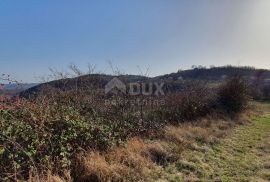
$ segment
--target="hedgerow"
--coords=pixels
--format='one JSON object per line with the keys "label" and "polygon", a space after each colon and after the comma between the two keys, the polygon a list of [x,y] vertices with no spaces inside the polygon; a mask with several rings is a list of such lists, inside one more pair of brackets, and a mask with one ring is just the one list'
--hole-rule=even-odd
{"label": "hedgerow", "polygon": [[200,84],[196,83],[184,88],[181,92],[173,93],[161,97],[131,96],[118,95],[109,97],[98,91],[94,91],[90,89],[49,90],[41,95],[33,99],[13,98],[5,98],[0,109],[0,178],[6,180],[26,179],[31,175],[38,174],[48,170],[54,173],[60,173],[66,169],[71,169],[73,161],[79,153],[85,152],[91,150],[106,151],[115,146],[123,144],[125,140],[133,136],[151,136],[160,135],[165,125],[169,123],[174,124],[195,119],[209,114],[218,108],[237,113],[246,107],[247,100],[245,83],[237,78],[233,78],[217,90],[208,88],[206,84]]}

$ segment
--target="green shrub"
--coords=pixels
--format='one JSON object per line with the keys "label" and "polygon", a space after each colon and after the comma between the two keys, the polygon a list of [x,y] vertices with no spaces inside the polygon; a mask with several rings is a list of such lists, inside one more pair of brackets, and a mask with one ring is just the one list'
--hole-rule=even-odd
{"label": "green shrub", "polygon": [[[70,167],[72,158],[80,151],[90,149],[105,150],[111,146],[114,141],[109,126],[103,125],[95,125],[92,120],[87,120],[78,113],[75,109],[69,108],[61,110],[66,112],[61,115],[67,119],[50,120],[43,123],[35,120],[36,118],[35,114],[31,112],[32,117],[24,117],[29,115],[22,110],[11,111],[1,111],[0,116],[0,172],[1,170],[0,178],[4,180],[6,174],[13,173],[16,169],[16,177],[19,179],[26,179],[31,169],[40,170],[44,170],[49,169],[53,171],[61,169],[65,169]],[[56,113],[55,118],[56,119],[60,116]]]}

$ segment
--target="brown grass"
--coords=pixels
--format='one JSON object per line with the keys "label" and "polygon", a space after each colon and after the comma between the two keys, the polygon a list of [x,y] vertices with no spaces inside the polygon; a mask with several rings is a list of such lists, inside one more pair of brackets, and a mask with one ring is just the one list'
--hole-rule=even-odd
{"label": "brown grass", "polygon": [[40,175],[30,175],[30,177],[28,181],[31,182],[70,182],[72,181],[69,171],[64,171],[63,177],[64,176],[65,176],[64,178],[57,175],[53,175],[50,171],[47,171],[47,173],[43,175],[44,174]]}
{"label": "brown grass", "polygon": [[96,152],[90,152],[83,156],[78,157],[77,164],[74,169],[76,174],[75,181],[136,181],[145,180],[149,177],[149,172],[158,166],[164,166],[170,162],[174,161],[178,159],[174,154],[173,156],[171,149],[167,146],[158,141],[152,142],[143,141],[142,139],[134,138],[127,143],[125,147],[117,148],[107,153],[103,154]]}

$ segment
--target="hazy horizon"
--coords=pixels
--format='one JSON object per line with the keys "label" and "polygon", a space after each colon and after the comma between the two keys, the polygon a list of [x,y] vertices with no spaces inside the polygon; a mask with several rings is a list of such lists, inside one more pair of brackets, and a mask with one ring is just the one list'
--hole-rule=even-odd
{"label": "hazy horizon", "polygon": [[59,0],[37,1],[31,0],[25,1],[13,0],[15,1],[1,0],[0,5],[0,58],[1,62],[0,73],[10,74],[25,82],[36,82],[35,77],[47,75],[49,67],[62,71],[67,69],[68,64],[73,63],[84,70],[88,62],[96,66],[96,70],[106,73],[112,73],[108,61],[125,73],[134,74],[140,74],[139,66],[144,72],[148,67],[150,76],[154,76],[174,72],[180,69],[189,69],[192,65],[215,66],[231,65],[240,66],[251,66],[268,69],[270,68],[270,35],[270,0],[238,0],[218,1],[206,0],[202,1],[188,0],[173,0],[169,1],[159,0],[136,0],[126,1],[122,0],[110,1],[83,1]]}

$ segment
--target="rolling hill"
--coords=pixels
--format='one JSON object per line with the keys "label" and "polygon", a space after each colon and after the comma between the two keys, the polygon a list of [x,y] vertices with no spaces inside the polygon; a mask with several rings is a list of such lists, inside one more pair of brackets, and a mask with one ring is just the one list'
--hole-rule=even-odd
{"label": "rolling hill", "polygon": [[[198,67],[187,70],[179,70],[178,72],[174,73],[167,74],[155,77],[148,77],[136,75],[121,75],[116,77],[125,83],[140,82],[164,82],[166,89],[171,91],[180,90],[183,86],[183,85],[189,81],[196,80],[213,83],[219,83],[229,77],[236,75],[240,75],[250,82],[260,82],[259,84],[270,84],[270,71],[266,69],[258,69],[251,67],[241,67],[225,66],[223,67],[210,67],[212,68]],[[63,90],[70,90],[76,88],[84,89],[85,88],[97,89],[101,89],[112,79],[117,76],[112,75],[100,74],[93,74],[89,75],[84,75],[79,77],[56,80],[34,86],[21,92],[19,96],[27,98],[38,95],[39,93],[43,91],[47,88],[55,88]]]}

